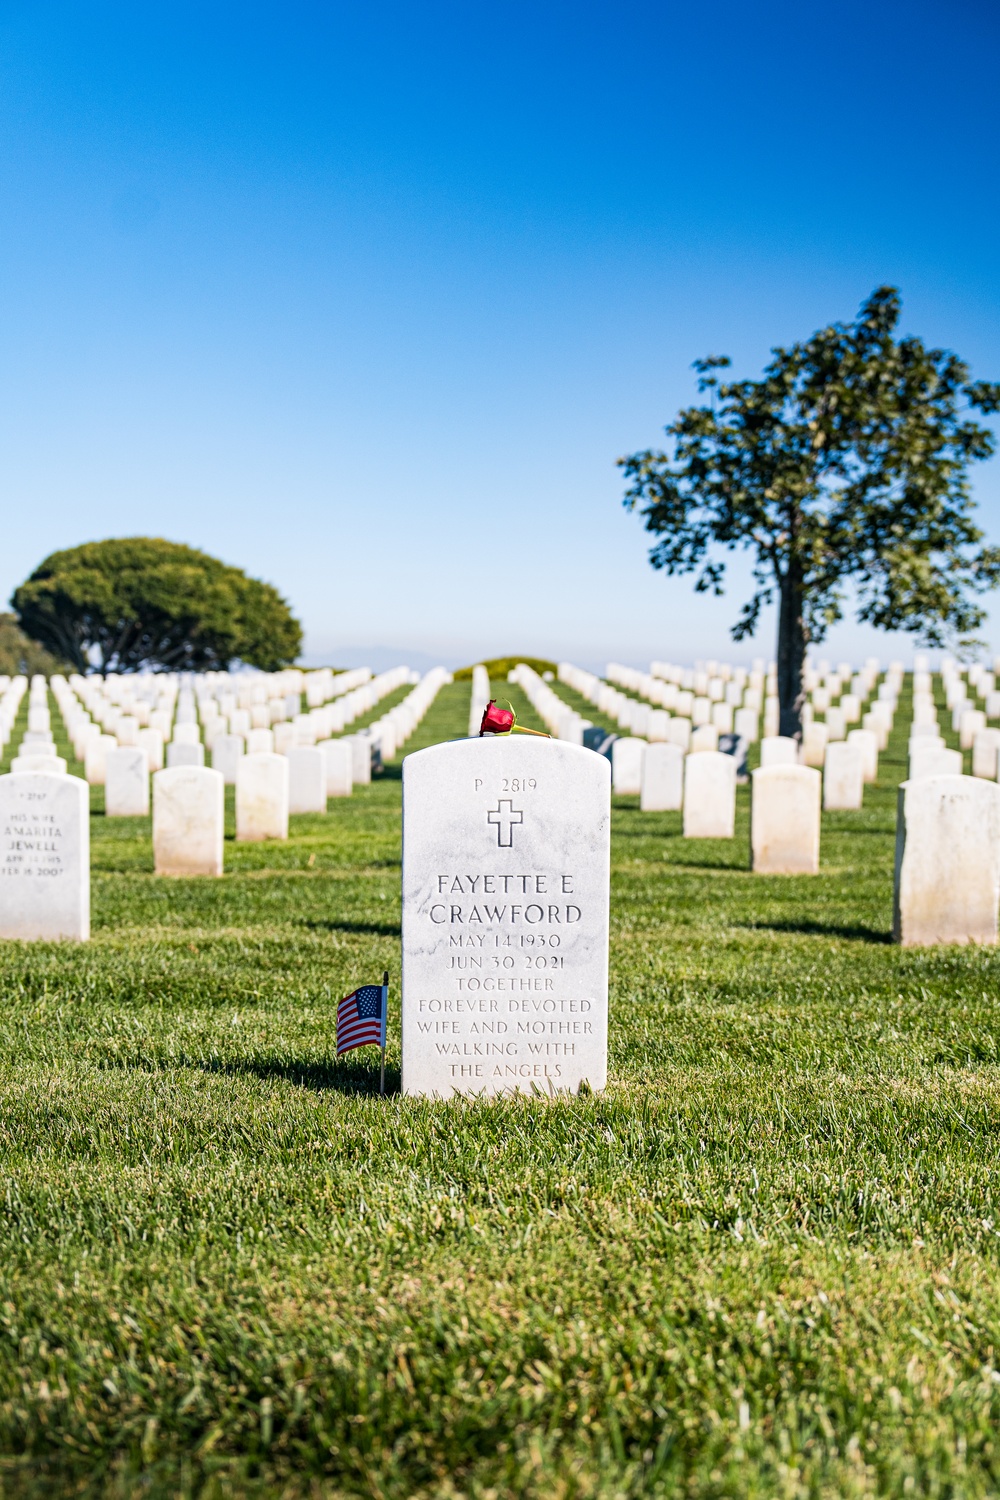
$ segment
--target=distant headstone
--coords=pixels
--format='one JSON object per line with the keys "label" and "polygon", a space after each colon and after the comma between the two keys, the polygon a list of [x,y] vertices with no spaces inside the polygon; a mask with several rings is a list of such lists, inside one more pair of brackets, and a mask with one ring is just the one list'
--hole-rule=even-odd
{"label": "distant headstone", "polygon": [[734,759],[718,751],[705,751],[687,755],[685,763],[683,822],[683,836],[691,838],[732,838],[734,833],[736,782],[736,769]]}
{"label": "distant headstone", "polygon": [[640,809],[644,811],[679,811],[683,804],[684,754],[680,747],[669,743],[650,743],[643,758],[640,800]]}
{"label": "distant headstone", "polygon": [[694,728],[691,734],[689,748],[690,753],[716,752],[719,748],[719,732],[717,727],[710,723],[705,723]]}
{"label": "distant headstone", "polygon": [[972,745],[972,774],[978,777],[996,781],[998,777],[998,751],[1000,751],[1000,728],[980,728],[975,734]]}
{"label": "distant headstone", "polygon": [[324,752],[314,746],[297,746],[289,750],[287,757],[289,768],[289,811],[294,814],[326,812],[326,765]]}
{"label": "distant headstone", "polygon": [[162,733],[157,729],[150,727],[144,727],[138,731],[137,744],[146,751],[150,771],[154,772],[164,768],[164,742]]}
{"label": "distant headstone", "polygon": [[827,748],[823,778],[823,802],[825,810],[857,810],[863,806],[863,766],[861,748],[843,739],[829,744]]}
{"label": "distant headstone", "polygon": [[372,742],[365,735],[360,734],[347,737],[352,749],[352,780],[355,785],[367,785],[371,783],[372,775]]}
{"label": "distant headstone", "polygon": [[402,1085],[405,1094],[447,1096],[453,1093],[491,1094],[516,1090],[550,1093],[603,1087],[606,1079],[610,823],[610,768],[605,758],[564,742],[512,737],[461,740],[414,753],[403,760],[403,930]]}
{"label": "distant headstone", "polygon": [[846,743],[857,745],[860,751],[862,760],[862,772],[864,783],[875,783],[878,778],[878,757],[879,751],[878,738],[874,731],[856,728],[849,731]]}
{"label": "distant headstone", "polygon": [[22,753],[12,759],[10,770],[12,774],[66,774],[67,764],[65,759],[52,754]]}
{"label": "distant headstone", "polygon": [[149,785],[149,770],[146,751],[140,747],[120,747],[108,753],[106,762],[105,783],[105,811],[107,816],[119,817],[128,816],[148,816],[150,808]]}
{"label": "distant headstone", "polygon": [[819,868],[822,776],[817,769],[789,763],[778,763],[759,768],[752,773],[751,820],[752,869],[758,874],[816,874]]}
{"label": "distant headstone", "polygon": [[274,732],[269,728],[252,728],[247,737],[246,750],[247,754],[274,753],[275,749]]}
{"label": "distant headstone", "polygon": [[106,761],[108,753],[118,748],[116,738],[111,735],[101,734],[90,739],[87,744],[85,754],[85,778],[90,785],[104,785]]}
{"label": "distant headstone", "polygon": [[624,736],[615,740],[612,749],[612,778],[613,788],[616,793],[638,795],[641,790],[643,756],[646,750],[646,740],[629,736]]}
{"label": "distant headstone", "polygon": [[327,798],[351,796],[353,784],[352,773],[352,753],[350,744],[340,739],[329,739],[322,742],[317,748],[321,749],[325,758],[326,784]]}
{"label": "distant headstone", "polygon": [[204,745],[199,742],[193,742],[172,740],[166,747],[168,768],[204,768]]}
{"label": "distant headstone", "polygon": [[935,745],[926,747],[918,743],[912,747],[909,759],[909,781],[916,781],[944,775],[961,776],[963,772],[963,756],[960,750],[943,749]]}
{"label": "distant headstone", "polygon": [[240,759],[237,769],[236,792],[236,839],[240,842],[287,839],[289,814],[289,758],[278,754],[262,752],[249,754]]}
{"label": "distant headstone", "polygon": [[156,875],[179,876],[222,876],[223,866],[224,812],[224,779],[219,771],[201,766],[179,766],[156,773],[153,778],[153,843]]}
{"label": "distant headstone", "polygon": [[244,739],[241,733],[220,733],[214,739],[212,745],[212,767],[221,772],[227,785],[235,785],[238,764],[244,753]]}
{"label": "distant headstone", "polygon": [[89,790],[87,783],[75,777],[46,774],[0,775],[0,938],[12,940],[88,940],[90,933]]}
{"label": "distant headstone", "polygon": [[1000,889],[1000,785],[970,776],[941,775],[903,782],[899,788],[894,896],[894,937],[904,946],[968,943],[996,944]]}
{"label": "distant headstone", "polygon": [[799,764],[799,746],[794,738],[783,736],[766,736],[761,741],[761,755],[760,764],[762,768]]}

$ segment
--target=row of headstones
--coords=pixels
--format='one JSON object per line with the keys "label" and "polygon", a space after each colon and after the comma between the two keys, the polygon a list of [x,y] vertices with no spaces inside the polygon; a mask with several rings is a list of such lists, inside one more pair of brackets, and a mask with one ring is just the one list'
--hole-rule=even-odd
{"label": "row of headstones", "polygon": [[[403,684],[417,679],[403,666],[372,679],[367,669],[332,678],[332,690],[342,693],[336,703],[300,714],[301,699],[297,691],[278,701],[252,702],[249,707],[235,707],[236,694],[223,683],[208,680],[225,674],[204,674],[181,687],[175,701],[160,698],[160,707],[144,713],[142,704],[130,700],[126,706],[135,711],[124,713],[89,679],[53,679],[53,686],[78,757],[84,763],[90,784],[102,784],[104,756],[115,745],[145,748],[152,769],[163,768],[165,746],[167,766],[205,764],[205,753],[212,750],[217,739],[239,740],[247,752],[283,753],[295,746],[312,745],[342,731],[360,715]],[[239,685],[241,695],[266,693],[265,684]]]}

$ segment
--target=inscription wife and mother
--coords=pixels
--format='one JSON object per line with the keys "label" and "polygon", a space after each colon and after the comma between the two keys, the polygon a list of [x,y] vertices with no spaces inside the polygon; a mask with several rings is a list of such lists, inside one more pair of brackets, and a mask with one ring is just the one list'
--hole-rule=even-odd
{"label": "inscription wife and mother", "polygon": [[403,1092],[422,1095],[491,1094],[518,1090],[575,1091],[584,1083],[596,1089],[606,1082],[610,815],[610,765],[603,756],[559,741],[509,737],[477,739],[436,746],[405,758],[403,769]]}

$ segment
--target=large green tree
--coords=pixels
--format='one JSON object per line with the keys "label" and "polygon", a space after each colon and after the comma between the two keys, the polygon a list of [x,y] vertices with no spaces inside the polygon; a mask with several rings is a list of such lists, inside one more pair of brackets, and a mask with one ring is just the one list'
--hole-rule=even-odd
{"label": "large green tree", "polygon": [[224,668],[237,661],[273,671],[296,660],[303,635],[287,604],[273,587],[192,548],[157,538],[129,538],[91,543],[51,554],[15,592],[11,600],[24,633],[84,673],[98,656],[101,670],[131,671],[139,668],[204,670]]}
{"label": "large green tree", "polygon": [[723,593],[724,551],[747,548],[753,553],[755,588],[731,633],[737,641],[753,634],[763,605],[778,602],[777,660],[781,734],[800,735],[806,652],[841,615],[846,589],[853,586],[859,620],[889,630],[911,632],[928,645],[965,644],[985,616],[975,597],[1000,581],[1000,549],[982,546],[983,534],[973,522],[967,469],[993,453],[994,435],[970,414],[1000,411],[1000,384],[970,380],[968,366],[952,353],[928,347],[917,337],[896,337],[901,298],[894,287],[880,287],[866,300],[853,324],[836,323],[788,348],[777,348],[759,380],[720,381],[729,358],[712,357],[696,362],[700,392],[709,393],[709,404],[685,408],[666,429],[671,451],[643,451],[619,460],[628,480],[624,504],[640,510],[647,530],[659,538],[649,554],[653,566],[670,574],[697,572],[696,590]]}

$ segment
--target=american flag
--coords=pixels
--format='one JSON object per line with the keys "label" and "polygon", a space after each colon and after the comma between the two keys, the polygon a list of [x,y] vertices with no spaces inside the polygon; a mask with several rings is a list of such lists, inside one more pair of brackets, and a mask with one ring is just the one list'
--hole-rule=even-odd
{"label": "american flag", "polygon": [[338,1007],[336,1028],[337,1056],[351,1049],[368,1044],[374,1044],[384,1048],[386,1039],[387,986],[367,985],[357,989],[342,1000]]}

